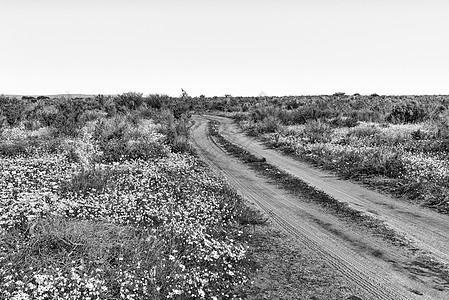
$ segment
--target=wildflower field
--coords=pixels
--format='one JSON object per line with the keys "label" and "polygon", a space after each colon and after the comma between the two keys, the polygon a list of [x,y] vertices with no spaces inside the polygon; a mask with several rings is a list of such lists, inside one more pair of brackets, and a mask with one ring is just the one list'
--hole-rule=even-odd
{"label": "wildflower field", "polygon": [[374,187],[432,208],[444,213],[449,213],[449,96],[380,96],[375,94],[368,96],[337,93],[333,95],[311,96],[267,97],[233,97],[210,99],[202,105],[206,108],[234,118],[248,134],[262,138],[268,145],[324,168],[331,170],[344,177],[362,181]]}
{"label": "wildflower field", "polygon": [[127,94],[115,97],[97,97],[91,100],[77,99],[49,100],[27,103],[21,115],[15,116],[17,106],[24,103],[3,97],[1,115],[3,119],[0,138],[0,299],[220,299],[237,298],[240,287],[248,282],[249,267],[244,224],[248,212],[241,199],[222,178],[213,173],[195,157],[187,142],[189,117],[187,111],[178,111],[167,104],[168,100],[157,96],[145,98],[138,94]]}

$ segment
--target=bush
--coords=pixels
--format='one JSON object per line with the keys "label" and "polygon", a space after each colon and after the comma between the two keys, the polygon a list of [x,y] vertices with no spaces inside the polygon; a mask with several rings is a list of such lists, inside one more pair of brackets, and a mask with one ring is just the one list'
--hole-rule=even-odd
{"label": "bush", "polygon": [[58,99],[55,105],[57,109],[57,115],[53,117],[51,126],[55,128],[55,135],[77,136],[81,127],[83,126],[83,121],[81,117],[87,108],[86,102],[82,99]]}
{"label": "bush", "polygon": [[162,128],[149,120],[139,119],[132,120],[137,124],[132,124],[131,119],[118,116],[111,119],[102,119],[97,122],[94,129],[93,137],[98,143],[99,149],[102,153],[100,160],[106,162],[110,162],[119,161],[123,159],[145,159],[143,160],[165,157],[167,154],[167,149],[163,142],[164,136],[158,132]]}
{"label": "bush", "polygon": [[374,111],[369,109],[361,109],[357,110],[352,110],[350,113],[350,118],[359,121],[373,122],[382,120],[382,116],[381,115],[378,111]]}
{"label": "bush", "polygon": [[0,98],[0,115],[2,115],[5,119],[9,126],[16,126],[22,121],[23,117],[23,113],[25,110],[25,102],[19,100],[15,98],[12,98],[1,95]]}
{"label": "bush", "polygon": [[125,112],[129,110],[135,110],[139,108],[143,103],[144,102],[143,95],[142,93],[128,92],[129,93],[124,93],[115,97],[114,100],[115,104],[119,111]]}
{"label": "bush", "polygon": [[387,117],[387,121],[394,123],[414,123],[421,122],[425,120],[427,116],[427,112],[423,106],[419,103],[415,101],[402,101],[399,103],[395,104],[391,112]]}
{"label": "bush", "polygon": [[16,142],[12,143],[8,142],[0,142],[0,157],[14,157],[20,155],[27,155],[29,152],[27,146],[28,145],[24,142]]}
{"label": "bush", "polygon": [[164,125],[160,128],[160,132],[165,135],[167,144],[170,146],[173,152],[192,153],[193,149],[188,142],[189,134],[189,122],[187,118],[176,119],[172,118],[168,118]]}
{"label": "bush", "polygon": [[353,128],[348,132],[348,136],[358,138],[356,139],[372,138],[375,136],[380,134],[381,132],[379,128],[372,125],[370,126],[358,126]]}
{"label": "bush", "polygon": [[152,94],[154,95],[149,95],[146,97],[144,97],[143,101],[149,109],[150,108],[156,109],[158,110],[162,108],[164,104],[164,103],[168,102],[169,98],[169,96],[160,94]]}
{"label": "bush", "polygon": [[97,192],[101,192],[105,190],[107,186],[114,174],[111,170],[105,169],[91,168],[93,169],[82,169],[80,173],[76,174],[72,177],[70,181],[66,182],[61,185],[61,193],[65,194],[68,193],[73,193],[83,195],[90,193]]}
{"label": "bush", "polygon": [[279,130],[281,125],[279,120],[276,117],[272,116],[267,116],[261,121],[256,123],[255,126],[252,131],[255,134],[273,133],[278,131]]}
{"label": "bush", "polygon": [[360,124],[356,117],[351,116],[349,117],[344,117],[340,115],[340,116],[337,117],[330,120],[329,122],[332,126],[337,127],[348,127],[350,128],[355,127]]}
{"label": "bush", "polygon": [[333,130],[332,129],[328,124],[318,120],[319,121],[315,121],[311,120],[313,121],[308,121],[305,125],[303,136],[311,143],[325,143],[330,141]]}
{"label": "bush", "polygon": [[[164,248],[161,241],[155,237],[151,239],[144,238],[148,234],[139,229],[103,222],[51,217],[46,219],[39,219],[30,224],[27,238],[21,241],[21,247],[17,249],[11,247],[17,243],[20,237],[12,233],[7,234],[0,242],[0,249],[8,250],[3,262],[11,265],[0,281],[3,285],[0,294],[2,298],[8,294],[4,278],[9,277],[15,282],[23,282],[23,290],[37,299],[97,299],[101,295],[100,299],[119,299],[130,289],[138,299],[158,299],[160,295],[156,286],[164,287],[164,277],[170,273],[172,265],[170,262],[160,263]],[[141,285],[130,286],[129,277],[139,278]],[[157,276],[153,279],[149,270],[153,270]],[[15,286],[9,286],[13,292]],[[39,273],[39,277],[34,276]]]}
{"label": "bush", "polygon": [[107,116],[107,113],[101,110],[87,110],[80,116],[80,120],[81,124],[85,124],[85,123],[94,121],[98,120]]}

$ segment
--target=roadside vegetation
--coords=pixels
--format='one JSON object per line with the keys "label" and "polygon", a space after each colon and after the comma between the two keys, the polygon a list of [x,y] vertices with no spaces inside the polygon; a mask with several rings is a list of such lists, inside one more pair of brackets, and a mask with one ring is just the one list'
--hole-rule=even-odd
{"label": "roadside vegetation", "polygon": [[229,97],[211,99],[196,107],[232,117],[249,134],[260,138],[269,146],[321,167],[335,172],[345,178],[359,180],[373,187],[437,210],[443,213],[449,213],[449,162],[448,158],[449,142],[449,96],[381,96],[374,94],[369,96],[337,94],[329,96],[235,98]]}
{"label": "roadside vegetation", "polygon": [[262,224],[266,221],[254,210],[249,208],[224,179],[210,171],[195,155],[188,142],[190,121],[189,108],[184,100],[157,95],[143,96],[135,92],[114,96],[98,96],[94,98],[20,99],[0,97],[0,299],[224,299],[240,296],[242,286],[247,286],[254,265],[248,256],[248,231],[256,224]]}
{"label": "roadside vegetation", "polygon": [[[297,258],[295,245],[286,246],[285,240],[272,231],[258,227],[268,220],[254,208],[250,208],[222,177],[214,173],[198,159],[188,140],[192,113],[212,112],[232,117],[249,134],[261,139],[269,146],[337,173],[345,178],[354,179],[445,213],[449,213],[449,110],[449,96],[397,97],[348,95],[285,97],[189,97],[186,92],[179,98],[157,95],[144,96],[136,92],[118,95],[83,98],[59,97],[24,97],[20,99],[0,96],[0,299],[182,299],[273,298],[288,299],[297,278],[308,278],[292,297],[302,292],[305,298],[336,299],[343,295],[331,291],[330,281],[311,274],[305,254],[293,277],[286,279],[279,274],[282,267],[287,271]],[[270,167],[264,160],[235,149],[235,155],[294,192],[311,195],[346,216],[360,218],[334,201]],[[268,277],[273,286],[267,286],[256,276]],[[373,230],[382,230],[379,224],[372,223]]]}

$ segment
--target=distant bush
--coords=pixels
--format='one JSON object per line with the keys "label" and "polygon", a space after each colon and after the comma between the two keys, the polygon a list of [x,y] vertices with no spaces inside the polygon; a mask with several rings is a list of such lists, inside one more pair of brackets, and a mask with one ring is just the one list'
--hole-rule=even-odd
{"label": "distant bush", "polygon": [[382,116],[380,112],[378,111],[374,111],[370,109],[359,109],[357,110],[351,110],[349,114],[349,117],[353,119],[358,121],[375,122],[382,121]]}
{"label": "distant bush", "polygon": [[0,157],[14,157],[20,155],[25,155],[29,153],[29,151],[27,143],[23,142],[17,142],[13,143],[5,142],[0,142]]}
{"label": "distant bush", "polygon": [[359,121],[355,118],[351,116],[349,117],[342,117],[341,115],[337,117],[330,120],[329,119],[329,124],[330,124],[335,127],[347,127],[351,128],[357,126],[359,123]]}
{"label": "distant bush", "polygon": [[272,133],[277,132],[280,128],[281,125],[279,120],[275,117],[273,116],[267,116],[262,120],[256,123],[252,130],[252,133],[256,134]]}
{"label": "distant bush", "polygon": [[0,116],[4,117],[9,126],[16,126],[22,121],[23,117],[23,113],[25,109],[25,103],[15,98],[8,97],[4,96],[0,96]]}
{"label": "distant bush", "polygon": [[124,112],[128,110],[135,110],[139,108],[144,102],[143,95],[142,93],[130,92],[126,93],[124,93],[115,97],[114,96],[114,101],[116,105],[116,106],[120,111]]}
{"label": "distant bush", "polygon": [[170,100],[170,97],[166,95],[160,94],[151,94],[143,98],[143,100],[144,104],[149,108],[158,109],[158,110],[162,108],[167,105],[167,104]]}
{"label": "distant bush", "polygon": [[193,150],[191,146],[188,141],[189,135],[189,126],[188,122],[189,122],[187,118],[176,119],[172,118],[166,118],[168,122],[164,122],[163,126],[161,126],[160,131],[166,138],[166,143],[171,147],[172,151],[178,153],[178,152],[183,153],[191,153]]}
{"label": "distant bush", "polygon": [[[21,248],[14,251],[10,250],[10,246],[19,240],[14,232],[7,233],[0,242],[0,248],[9,250],[5,255],[5,260],[22,272],[16,278],[23,280],[23,275],[31,279],[27,288],[27,299],[31,299],[28,295],[35,295],[34,299],[119,299],[123,297],[124,291],[132,290],[138,299],[159,299],[160,295],[157,288],[163,283],[165,278],[173,268],[173,263],[168,262],[162,268],[160,262],[164,255],[162,241],[155,237],[151,239],[141,238],[147,233],[131,226],[122,226],[104,221],[80,220],[58,217],[49,217],[36,220],[29,227],[27,239],[21,242]],[[37,269],[41,271],[44,275],[36,276],[35,282],[30,274]],[[132,280],[139,277],[139,283],[145,282],[145,292],[141,291],[141,286]],[[154,282],[147,280],[150,269],[155,272]],[[2,290],[2,295],[8,294],[6,290]]]}
{"label": "distant bush", "polygon": [[72,177],[70,181],[66,182],[61,185],[61,193],[73,193],[83,195],[90,193],[97,192],[101,192],[106,189],[107,185],[111,178],[114,174],[110,170],[106,169],[101,169],[94,168],[90,169],[83,169],[80,173],[76,174]]}
{"label": "distant bush", "polygon": [[422,105],[415,101],[402,101],[402,102],[395,104],[391,112],[387,117],[387,121],[394,123],[415,123],[424,121],[428,115],[426,110]]}
{"label": "distant bush", "polygon": [[79,119],[80,123],[83,124],[103,118],[107,116],[107,113],[101,110],[96,109],[94,110],[87,110],[83,112]]}
{"label": "distant bush", "polygon": [[184,102],[179,102],[172,108],[173,112],[173,116],[177,119],[181,119],[183,116],[187,115],[190,109],[188,104]]}
{"label": "distant bush", "polygon": [[305,125],[303,136],[311,143],[319,143],[324,142],[322,143],[329,142],[331,139],[332,129],[330,125],[321,121],[317,121],[311,120],[313,121],[308,121]]}
{"label": "distant bush", "polygon": [[299,103],[294,99],[287,101],[286,106],[287,110],[291,110],[296,109],[299,107]]}
{"label": "distant bush", "polygon": [[80,128],[84,125],[82,117],[88,107],[87,102],[83,99],[62,99],[57,100],[55,104],[57,111],[56,116],[54,113],[50,116],[52,117],[50,125],[55,128],[55,134],[57,135],[76,136],[79,132]]}
{"label": "distant bush", "polygon": [[438,115],[437,119],[433,122],[437,128],[437,137],[443,139],[449,139],[449,110],[444,111]]}
{"label": "distant bush", "polygon": [[363,125],[352,128],[348,133],[348,136],[352,136],[358,139],[363,139],[369,137],[373,137],[376,135],[380,134],[381,132],[379,128],[373,125]]}
{"label": "distant bush", "polygon": [[117,116],[111,119],[100,119],[94,128],[93,137],[98,143],[99,149],[102,153],[101,160],[108,162],[117,161],[124,159],[150,159],[164,157],[167,155],[167,150],[163,143],[164,136],[157,132],[162,128],[148,120],[140,120],[135,126],[124,117]]}

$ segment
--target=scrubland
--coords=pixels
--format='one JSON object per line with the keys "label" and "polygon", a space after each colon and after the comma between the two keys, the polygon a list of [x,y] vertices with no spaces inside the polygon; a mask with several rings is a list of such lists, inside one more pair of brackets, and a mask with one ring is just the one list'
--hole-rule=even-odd
{"label": "scrubland", "polygon": [[[189,143],[189,129],[192,124],[190,113],[215,113],[233,117],[239,126],[249,134],[263,140],[268,146],[336,173],[345,178],[365,183],[372,187],[445,213],[449,212],[449,96],[366,96],[338,93],[328,96],[250,97],[190,97],[186,94],[179,98],[157,95],[144,96],[137,93],[85,98],[58,97],[54,99],[25,97],[21,99],[0,96],[0,299],[219,299],[251,297],[255,299],[259,296],[251,286],[258,253],[253,252],[263,246],[250,238],[257,235],[253,225],[264,224],[267,218],[248,206],[228,183],[199,159]],[[273,260],[274,269],[289,268],[280,255]],[[260,240],[275,244],[275,240],[263,235]],[[276,281],[273,290],[283,283],[273,277]]]}
{"label": "scrubland", "polygon": [[188,109],[180,100],[158,95],[144,96],[135,92],[112,97],[98,96],[94,98],[21,99],[0,96],[0,299],[220,299],[237,297],[240,287],[247,283],[251,266],[247,253],[247,231],[244,224],[254,223],[255,212],[246,207],[242,200],[223,178],[210,171],[195,155],[188,142],[190,120]]}
{"label": "scrubland", "polygon": [[288,154],[334,172],[345,178],[361,181],[372,187],[445,213],[449,213],[449,162],[448,158],[449,140],[449,96],[380,96],[375,94],[368,96],[337,93],[333,95],[242,98],[215,98],[203,103],[203,107],[224,115],[233,117],[248,134],[261,138],[268,146],[279,149]]}

